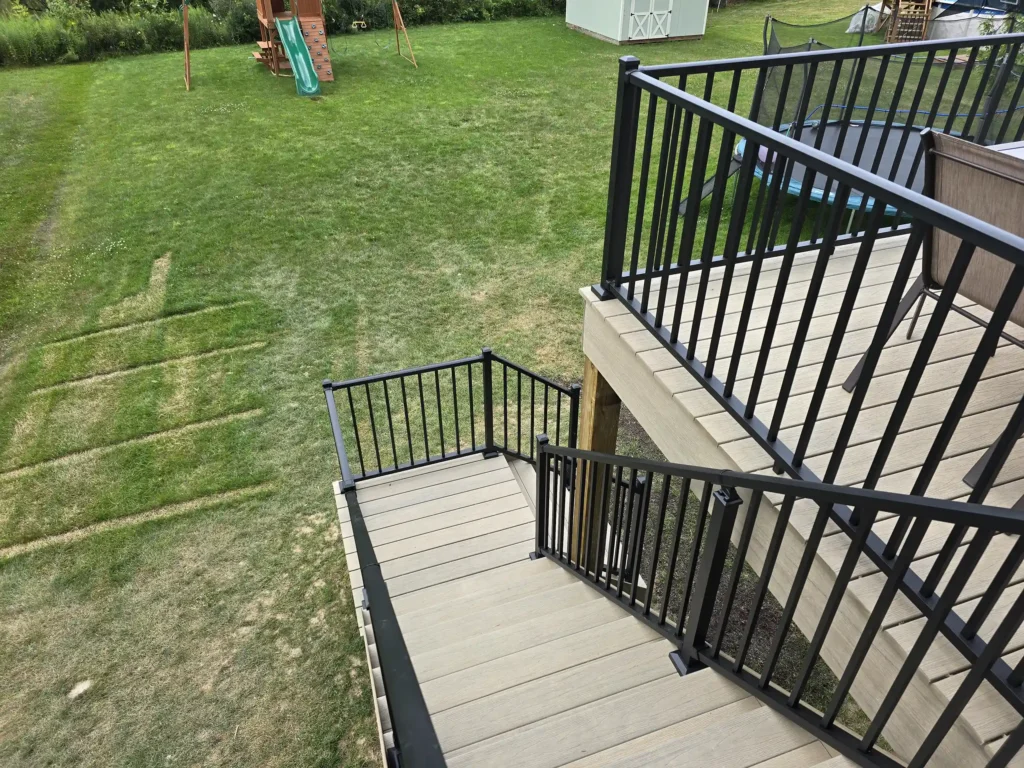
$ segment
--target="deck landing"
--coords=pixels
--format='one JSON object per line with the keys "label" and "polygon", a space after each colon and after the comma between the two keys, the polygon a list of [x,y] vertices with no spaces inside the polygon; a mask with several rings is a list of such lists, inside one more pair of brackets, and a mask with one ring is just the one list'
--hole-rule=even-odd
{"label": "deck landing", "polygon": [[[526,765],[536,768],[612,768],[695,765],[711,768],[793,768],[822,765],[834,768],[853,765],[710,669],[679,677],[668,657],[675,646],[549,560],[531,560],[534,515],[529,494],[533,472],[527,465],[474,456],[359,484],[357,497],[421,690],[449,768]],[[393,744],[372,628],[361,605],[361,574],[345,498],[336,494],[359,622],[364,629],[384,744]]]}

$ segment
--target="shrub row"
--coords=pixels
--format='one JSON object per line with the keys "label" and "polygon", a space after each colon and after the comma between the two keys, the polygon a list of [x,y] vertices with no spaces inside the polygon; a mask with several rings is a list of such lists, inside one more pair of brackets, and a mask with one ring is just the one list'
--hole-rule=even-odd
{"label": "shrub row", "polygon": [[[90,13],[70,22],[48,13],[41,16],[0,19],[0,66],[45,64],[95,60],[111,56],[178,50],[182,49],[182,23],[179,15],[172,11],[153,11],[142,14],[109,12],[98,14]],[[206,9],[196,8],[190,12],[190,41],[193,48],[210,47],[234,42],[226,25]]]}
{"label": "shrub row", "polygon": [[[19,13],[0,17],[0,66],[31,65],[96,60],[112,56],[178,50],[182,47],[181,17],[177,7],[165,7],[162,2],[177,3],[181,0],[159,0],[144,7],[138,2],[127,3],[125,10],[95,12],[89,5],[60,0],[50,0],[46,11],[38,14]],[[416,24],[490,20],[564,12],[564,0],[408,0],[402,4],[406,24]],[[250,42],[259,36],[254,0],[204,0],[204,5],[194,4],[190,10],[190,43],[195,48]],[[350,32],[352,20],[363,19],[372,29],[390,26],[390,0],[323,0],[325,19],[329,32],[336,34]]]}

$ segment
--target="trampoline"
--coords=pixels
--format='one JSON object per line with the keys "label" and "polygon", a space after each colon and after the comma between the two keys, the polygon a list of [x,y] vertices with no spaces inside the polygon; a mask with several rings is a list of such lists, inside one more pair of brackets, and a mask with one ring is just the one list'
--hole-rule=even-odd
{"label": "trampoline", "polygon": [[[837,151],[844,123],[837,120],[824,123],[817,121],[806,121],[797,140],[809,146],[815,146],[820,139],[820,151],[855,165],[869,174],[874,167],[888,176],[902,144],[904,149],[892,181],[918,192],[923,191],[923,163],[914,168],[914,161],[920,147],[920,129],[893,123],[886,132],[885,121],[864,122],[851,121],[847,127],[841,150]],[[827,177],[816,173],[811,179],[810,201],[834,203],[837,190],[835,182],[829,187]],[[801,164],[793,162],[782,173],[789,172],[789,185],[784,191],[794,196],[801,196],[807,168]],[[771,181],[771,151],[760,146],[754,170],[755,177],[763,181]],[[845,207],[855,210],[860,209],[863,202],[860,193],[853,192],[848,199]],[[737,145],[735,158],[737,162],[743,157],[747,141],[741,140]],[[864,144],[859,162],[855,162],[862,140]],[[897,212],[887,205],[886,213],[892,215]],[[869,198],[864,210],[870,211],[872,202]],[[792,126],[786,126],[784,132],[792,134]],[[826,187],[830,188],[825,202]]]}

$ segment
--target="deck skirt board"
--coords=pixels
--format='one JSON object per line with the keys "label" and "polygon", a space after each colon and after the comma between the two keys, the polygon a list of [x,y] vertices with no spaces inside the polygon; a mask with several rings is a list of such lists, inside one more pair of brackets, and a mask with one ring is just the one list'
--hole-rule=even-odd
{"label": "deck skirt board", "polygon": [[[584,350],[670,462],[769,474],[775,461],[725,409],[619,300],[602,301],[584,288]],[[917,481],[933,441],[970,364],[984,330],[972,320],[952,312],[944,320],[935,347],[876,485],[879,490],[908,494]],[[925,492],[928,497],[966,501],[972,492],[962,478],[997,439],[1024,392],[1024,350],[1000,340],[977,385]],[[852,397],[841,386],[872,341],[907,238],[898,235],[875,245],[824,393],[805,458],[805,467],[820,477],[824,476]],[[913,334],[908,338],[911,317],[904,318],[883,349],[855,425],[837,477],[838,483],[856,486],[864,484],[937,302],[927,300]],[[781,418],[778,441],[792,451],[804,426],[859,245],[847,245],[830,256]],[[885,738],[912,751],[956,689],[953,682],[970,665],[941,635],[932,645],[908,690],[914,704],[898,708]],[[758,420],[770,425],[779,407],[785,369],[789,365],[816,254],[799,254],[785,286],[755,409]],[[980,689],[929,764],[951,768],[983,764],[991,746],[1021,721],[987,684]],[[885,580],[868,557],[859,558],[837,619],[821,657],[840,673],[849,649],[843,638],[859,634]],[[900,593],[891,607],[875,643],[879,667],[863,673],[883,692],[910,651],[924,623],[915,607]],[[767,261],[756,286],[748,330],[738,361],[735,397],[747,404],[757,367],[770,304],[781,273]],[[824,588],[805,591],[813,607],[795,617],[805,635],[813,631],[817,612],[849,549],[850,540],[829,521],[811,572]],[[956,614],[966,620],[1013,545],[1014,537],[997,535],[957,601]],[[746,293],[749,269],[737,265],[718,342],[717,376],[724,377],[735,343],[739,313]],[[1024,439],[1014,447],[985,502],[1010,507],[1024,494]],[[712,270],[695,349],[686,348],[701,362],[708,351],[723,290],[722,270]],[[914,574],[924,577],[934,562],[952,526],[936,522],[930,527],[913,563]],[[817,511],[813,504],[802,502],[794,508],[786,537],[794,553],[801,553]],[[979,635],[988,637],[1024,584],[1024,571],[1017,572]],[[772,591],[784,602],[795,570],[794,557],[782,557],[772,580]],[[897,523],[892,515],[880,515],[872,529],[884,542]],[[756,569],[768,537],[757,524],[751,564]],[[766,494],[758,513],[775,520],[781,499]],[[940,585],[940,594],[972,538],[972,530],[958,549]],[[692,312],[700,279],[688,282],[682,303]],[[1024,632],[1009,643],[1005,659],[1018,658],[1024,649]],[[962,296],[956,304],[986,320],[990,314]],[[772,758],[766,765],[787,765],[784,753]],[[682,324],[678,338],[690,340],[690,325]],[[1012,325],[1006,331],[1021,338],[1024,332]],[[677,291],[673,288],[665,299],[674,305]],[[876,706],[867,695],[864,709]],[[720,764],[712,754],[707,765]]]}
{"label": "deck skirt board", "polygon": [[[537,486],[533,467],[520,461],[473,456],[358,483],[356,490],[372,552],[357,552],[344,495],[335,492],[357,617],[366,642],[383,745],[395,743],[372,622],[373,607],[361,608],[362,558],[378,565],[429,716],[449,766],[530,766],[601,765],[660,743],[668,744],[764,709],[736,685],[709,669],[680,678],[668,655],[676,646],[548,558],[533,559],[535,528],[532,494]],[[763,750],[752,741],[743,748],[760,762],[774,758],[778,748]]]}

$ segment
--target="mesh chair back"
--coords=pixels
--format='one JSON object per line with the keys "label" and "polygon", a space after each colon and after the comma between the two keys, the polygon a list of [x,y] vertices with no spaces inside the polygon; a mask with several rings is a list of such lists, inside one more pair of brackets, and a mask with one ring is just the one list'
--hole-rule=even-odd
{"label": "mesh chair back", "polygon": [[[1024,160],[948,135],[929,131],[921,135],[926,154],[925,173],[925,192],[934,199],[1016,235],[1024,235]],[[1011,263],[987,251],[976,250],[958,293],[991,311],[1002,294],[1012,270]],[[944,231],[933,230],[925,240],[924,253],[924,274],[931,286],[944,286],[960,244],[958,238]],[[1018,325],[1024,326],[1024,294],[1018,299],[1010,319]]]}

